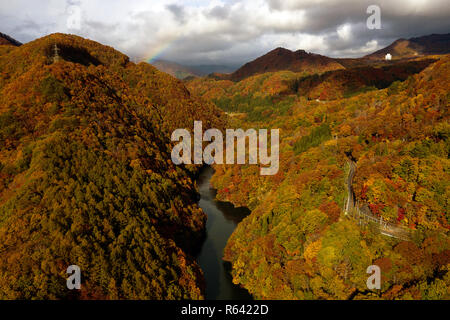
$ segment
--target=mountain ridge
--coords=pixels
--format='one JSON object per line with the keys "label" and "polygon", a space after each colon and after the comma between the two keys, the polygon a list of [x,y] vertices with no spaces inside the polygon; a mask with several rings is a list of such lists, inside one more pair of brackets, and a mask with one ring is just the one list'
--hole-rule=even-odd
{"label": "mountain ridge", "polygon": [[0,32],[0,45],[4,45],[21,46],[22,44],[22,43],[16,40],[8,35],[4,34]]}
{"label": "mountain ridge", "polygon": [[308,73],[314,70],[327,71],[341,69],[345,68],[334,59],[314,53],[308,53],[304,50],[291,51],[291,50],[279,47],[245,64],[230,75],[230,79],[234,81],[238,81],[256,74],[274,71],[286,70],[296,72],[303,72]]}
{"label": "mountain ridge", "polygon": [[384,59],[386,54],[391,54],[393,59],[411,58],[425,55],[444,54],[450,53],[450,33],[446,34],[434,34],[406,39],[402,38],[396,40],[388,46],[363,57],[363,58],[376,59]]}
{"label": "mountain ridge", "polygon": [[332,58],[327,56],[314,53],[309,53],[302,49],[293,51],[282,47],[278,47],[246,63],[234,72],[228,74],[216,73],[210,74],[209,77],[219,80],[226,80],[239,81],[254,75],[267,72],[284,71],[288,71],[310,73],[324,73],[322,72],[357,67],[361,67],[379,63],[380,60],[385,60],[385,54],[390,53],[394,60],[420,57],[424,55],[445,54],[450,53],[450,34],[432,34],[408,39],[400,38],[396,40],[390,45],[365,56],[357,58]]}

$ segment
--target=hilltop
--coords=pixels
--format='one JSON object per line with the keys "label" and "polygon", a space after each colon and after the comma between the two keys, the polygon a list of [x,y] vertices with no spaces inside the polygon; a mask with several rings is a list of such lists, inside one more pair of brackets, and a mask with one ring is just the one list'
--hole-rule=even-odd
{"label": "hilltop", "polygon": [[284,48],[276,48],[268,53],[252,61],[247,63],[230,75],[230,79],[234,81],[238,81],[257,74],[276,71],[286,70],[294,72],[311,73],[321,72],[345,68],[343,66],[331,58],[317,54],[309,53],[303,50],[292,51]]}

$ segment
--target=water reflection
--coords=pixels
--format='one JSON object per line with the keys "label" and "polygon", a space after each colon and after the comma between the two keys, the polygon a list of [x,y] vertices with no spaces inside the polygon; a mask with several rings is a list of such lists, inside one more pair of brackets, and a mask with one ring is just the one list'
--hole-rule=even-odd
{"label": "water reflection", "polygon": [[206,237],[198,255],[197,260],[204,273],[206,282],[206,299],[228,300],[229,299],[239,300],[244,299],[252,299],[251,295],[245,290],[233,284],[230,272],[230,264],[222,260],[223,252],[227,241],[230,236],[239,222],[251,212],[246,208],[235,208],[231,203],[225,202],[215,201],[216,191],[210,186],[210,180],[214,172],[211,167],[206,167],[201,173],[197,181],[201,198],[200,197],[199,205],[208,216],[206,227]]}

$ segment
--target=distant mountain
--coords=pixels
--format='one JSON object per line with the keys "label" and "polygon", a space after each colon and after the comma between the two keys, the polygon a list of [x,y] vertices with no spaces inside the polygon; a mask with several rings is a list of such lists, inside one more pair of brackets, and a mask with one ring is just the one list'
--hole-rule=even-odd
{"label": "distant mountain", "polygon": [[384,60],[387,53],[391,54],[394,60],[437,54],[445,54],[450,53],[450,34],[434,34],[430,35],[408,39],[398,39],[390,45],[369,55],[359,58],[348,59],[344,58],[333,58],[300,50],[294,51],[279,47],[256,59],[247,63],[231,74],[224,74],[225,72],[217,71],[213,74],[209,76],[216,79],[229,79],[235,81],[239,81],[254,75],[285,70],[296,72],[315,73],[351,68],[368,66],[379,63],[379,60]]}
{"label": "distant mountain", "polygon": [[201,75],[195,70],[189,67],[171,61],[163,60],[156,60],[151,62],[151,64],[159,70],[163,72],[165,72],[179,79],[184,79],[188,77],[196,77]]}
{"label": "distant mountain", "polygon": [[386,54],[389,53],[392,55],[392,59],[410,58],[423,55],[442,54],[450,53],[450,33],[448,34],[435,34],[424,36],[408,39],[399,39],[395,41],[390,45],[369,55],[365,58],[376,59],[384,59]]}
{"label": "distant mountain", "polygon": [[279,47],[260,57],[251,62],[247,63],[236,71],[231,74],[231,80],[238,81],[256,74],[275,71],[288,70],[295,72],[319,72],[341,69],[345,68],[334,59],[317,54],[309,53],[303,50],[292,51],[284,48]]}
{"label": "distant mountain", "polygon": [[225,74],[230,73],[237,69],[237,68],[233,66],[219,65],[199,65],[189,66],[174,62],[166,60],[156,60],[150,63],[161,71],[165,72],[179,79],[183,79],[201,76],[205,76],[214,73],[223,73]]}
{"label": "distant mountain", "polygon": [[2,33],[0,33],[0,45],[7,45],[20,46],[23,44],[18,41],[7,35]]}
{"label": "distant mountain", "polygon": [[233,72],[238,69],[239,66],[218,65],[195,65],[189,67],[194,70],[199,74],[203,76],[212,74],[217,73],[228,74]]}

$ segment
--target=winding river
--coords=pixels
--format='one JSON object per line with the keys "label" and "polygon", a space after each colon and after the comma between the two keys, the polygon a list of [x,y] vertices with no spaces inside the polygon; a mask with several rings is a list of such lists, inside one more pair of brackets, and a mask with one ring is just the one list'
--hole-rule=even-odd
{"label": "winding river", "polygon": [[230,272],[230,265],[222,260],[223,252],[228,239],[240,221],[251,212],[246,208],[235,208],[231,203],[215,201],[216,190],[212,188],[210,181],[214,171],[211,167],[207,167],[202,170],[197,181],[201,198],[200,197],[199,205],[208,216],[206,227],[206,237],[204,242],[197,257],[197,261],[204,273],[206,284],[206,299],[213,300],[244,300],[252,299],[251,295],[245,290],[233,284]]}

